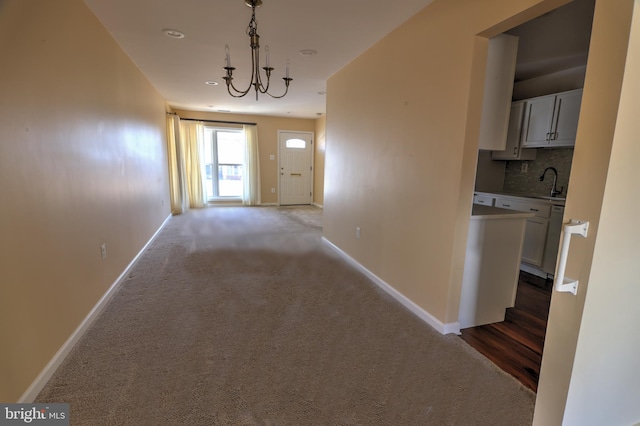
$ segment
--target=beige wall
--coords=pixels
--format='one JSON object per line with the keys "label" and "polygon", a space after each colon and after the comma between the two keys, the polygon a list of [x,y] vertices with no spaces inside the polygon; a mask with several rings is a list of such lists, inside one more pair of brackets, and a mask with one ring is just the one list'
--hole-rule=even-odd
{"label": "beige wall", "polygon": [[315,140],[314,157],[314,182],[313,201],[315,205],[323,206],[324,202],[324,173],[325,161],[326,139],[326,116],[324,115],[316,120]]}
{"label": "beige wall", "polygon": [[502,191],[505,179],[506,161],[496,161],[491,159],[491,151],[485,151],[483,150],[478,153],[475,184],[474,190],[478,191],[491,192]]}
{"label": "beige wall", "polygon": [[[182,118],[190,118],[204,120],[213,120],[257,123],[260,162],[261,204],[278,204],[278,172],[277,168],[278,162],[278,130],[286,130],[308,132],[314,132],[316,128],[315,119],[305,119],[269,116],[206,112],[182,110],[176,109],[175,112]],[[275,188],[276,192],[272,193],[270,188]],[[275,155],[274,160],[270,160],[271,155]]]}
{"label": "beige wall", "polygon": [[640,322],[640,286],[637,281],[640,276],[640,227],[638,223],[640,168],[636,165],[640,155],[638,110],[640,112],[640,1],[635,1],[633,20],[618,112],[597,235],[588,283],[589,287],[585,302],[564,419],[565,424],[595,425],[610,424],[637,424],[640,420],[640,409],[637,402],[640,391],[640,334],[637,329]]}
{"label": "beige wall", "polygon": [[[330,79],[329,84],[324,226],[325,236],[444,324],[456,321],[475,168],[486,41],[475,34],[493,36],[562,3],[547,1],[436,1]],[[628,33],[634,2],[637,10],[639,0],[597,1],[585,88],[565,219],[577,218],[591,221],[590,236],[583,240],[574,238],[567,275],[581,279],[578,296],[554,292],[534,421],[538,425],[575,424],[630,424],[640,419],[640,409],[634,396],[640,392],[637,361],[640,357],[640,343],[636,337],[638,286],[638,231],[627,226],[635,221],[639,207],[633,183],[638,181],[634,160],[638,155],[637,101],[638,97],[637,40],[629,47],[635,51],[624,75]],[[362,227],[362,239],[356,240],[354,227]],[[627,93],[620,102],[623,74]],[[596,286],[594,294],[586,292]]]}
{"label": "beige wall", "polygon": [[[640,179],[640,171],[635,163],[640,154],[638,112],[638,100],[640,96],[640,33],[639,0],[612,1],[597,0],[580,118],[564,221],[572,218],[590,221],[588,238],[573,237],[566,275],[579,280],[578,294],[553,293],[534,419],[534,424],[627,425],[640,421],[640,410],[637,397],[640,393],[640,336],[637,331],[640,315],[637,307],[640,294],[638,283],[640,253],[639,249],[640,227],[636,224],[640,201],[637,195],[637,183]],[[629,45],[632,11],[635,7],[633,31]]]}
{"label": "beige wall", "polygon": [[[0,69],[0,174],[2,207],[0,214],[0,402],[16,401],[169,214],[164,101],[131,62],[81,0],[10,0],[0,2],[0,53],[3,59]],[[107,259],[101,260],[100,243],[107,244]]]}
{"label": "beige wall", "polygon": [[[328,83],[324,229],[327,238],[444,324],[457,323],[460,287],[477,158],[477,140],[487,42],[475,35],[484,32],[492,36],[563,3],[559,1],[462,0],[454,2],[437,0],[332,77]],[[355,239],[355,229],[360,226],[361,238]]]}

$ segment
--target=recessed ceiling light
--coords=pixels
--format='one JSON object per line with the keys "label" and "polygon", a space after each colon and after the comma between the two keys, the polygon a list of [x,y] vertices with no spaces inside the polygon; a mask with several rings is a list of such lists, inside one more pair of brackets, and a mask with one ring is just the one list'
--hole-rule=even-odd
{"label": "recessed ceiling light", "polygon": [[316,50],[310,49],[304,49],[298,52],[302,56],[313,56],[317,55],[318,52]]}
{"label": "recessed ceiling light", "polygon": [[180,39],[184,38],[185,34],[182,32],[178,30],[172,29],[163,29],[162,32],[167,36],[171,38]]}
{"label": "recessed ceiling light", "polygon": [[206,81],[205,84],[214,86],[219,84],[218,82],[214,81]]}

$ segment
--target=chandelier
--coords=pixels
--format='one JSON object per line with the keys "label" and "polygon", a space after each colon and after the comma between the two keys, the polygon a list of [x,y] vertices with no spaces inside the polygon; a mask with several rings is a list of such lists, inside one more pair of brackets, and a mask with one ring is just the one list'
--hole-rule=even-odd
{"label": "chandelier", "polygon": [[226,57],[226,66],[222,68],[226,69],[226,76],[222,78],[225,80],[229,94],[234,97],[243,97],[253,88],[255,91],[257,101],[259,93],[266,94],[274,98],[282,98],[287,94],[289,85],[292,80],[289,76],[289,59],[286,63],[286,73],[283,79],[285,83],[285,90],[283,94],[278,96],[269,93],[270,80],[271,74],[274,68],[270,67],[269,58],[269,47],[265,46],[266,57],[265,66],[261,68],[265,71],[266,79],[266,85],[263,81],[263,77],[260,71],[260,55],[259,36],[257,32],[257,23],[254,10],[262,4],[262,0],[244,0],[246,5],[252,8],[252,16],[247,30],[247,34],[250,38],[251,56],[252,63],[251,82],[245,90],[238,90],[233,83],[233,72],[235,68],[231,66],[229,47],[225,45]]}

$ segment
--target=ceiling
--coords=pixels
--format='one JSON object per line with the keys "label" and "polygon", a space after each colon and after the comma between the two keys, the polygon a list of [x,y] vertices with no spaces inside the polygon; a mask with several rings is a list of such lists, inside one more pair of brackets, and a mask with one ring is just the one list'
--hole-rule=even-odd
{"label": "ceiling", "polygon": [[[239,89],[248,87],[251,67],[249,39],[246,33],[252,10],[241,0],[83,0],[158,91],[173,108],[206,111],[227,111],[235,113],[315,118],[325,112],[327,79],[367,49],[429,4],[433,0],[323,0],[314,2],[295,0],[266,0],[256,11],[261,46],[269,45],[271,66],[275,68],[272,77],[272,85],[275,96],[284,92],[283,76],[286,60],[290,59],[290,75],[293,79],[287,97],[274,99],[262,94],[256,102],[254,91],[243,98],[233,98],[227,93],[224,81],[225,44],[229,46],[232,66],[236,67],[234,82]],[[163,33],[163,29],[174,29],[186,34],[182,39],[170,38]],[[318,51],[315,56],[303,56],[299,52],[306,49]],[[218,85],[206,85],[205,81],[216,81]]]}
{"label": "ceiling", "polygon": [[595,4],[595,0],[576,0],[510,30],[506,33],[519,37],[515,82],[527,80],[551,73],[576,67],[584,66],[587,62]]}
{"label": "ceiling", "polygon": [[[325,113],[327,79],[378,41],[429,4],[433,0],[323,0],[314,2],[295,0],[266,0],[256,11],[261,47],[269,45],[271,64],[275,69],[272,76],[272,86],[275,96],[284,92],[283,76],[286,60],[290,59],[290,75],[293,79],[288,95],[280,100],[261,94],[257,102],[253,91],[243,98],[233,98],[227,93],[224,81],[225,45],[229,45],[232,66],[236,67],[234,82],[239,89],[248,87],[251,67],[249,39],[246,33],[252,10],[241,0],[83,0],[154,86],[173,108],[180,109],[312,118]],[[520,37],[515,81],[521,81],[556,71],[586,64],[595,0],[574,0],[568,4],[507,32]],[[180,30],[186,36],[181,39],[169,38],[162,31],[166,29]],[[299,53],[309,48],[318,52],[313,56],[304,56]],[[216,81],[218,85],[206,85],[206,81]]]}

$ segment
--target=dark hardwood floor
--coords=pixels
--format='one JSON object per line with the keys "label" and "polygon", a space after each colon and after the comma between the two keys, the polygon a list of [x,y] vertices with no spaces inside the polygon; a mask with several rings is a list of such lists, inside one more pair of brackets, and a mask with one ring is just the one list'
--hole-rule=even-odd
{"label": "dark hardwood floor", "polygon": [[504,322],[475,327],[462,330],[461,338],[505,371],[513,376],[526,386],[536,392],[537,388],[551,295],[552,282],[521,271],[519,281],[515,307],[507,309]]}

